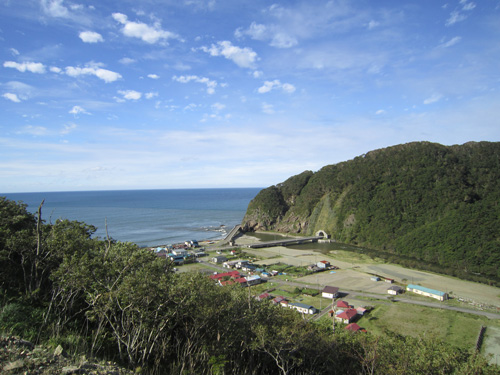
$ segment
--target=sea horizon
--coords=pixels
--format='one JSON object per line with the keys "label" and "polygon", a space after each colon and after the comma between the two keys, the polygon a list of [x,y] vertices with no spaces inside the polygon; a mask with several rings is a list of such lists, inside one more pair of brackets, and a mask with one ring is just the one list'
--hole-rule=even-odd
{"label": "sea horizon", "polygon": [[222,238],[236,225],[241,223],[249,203],[262,188],[189,188],[185,189],[146,189],[32,192],[0,194],[8,199],[25,203],[29,212],[35,213],[43,200],[42,221],[53,222],[59,219],[75,220],[97,227],[94,237],[106,238],[106,224],[110,238],[124,242],[132,242],[143,247],[149,247],[193,240],[216,240]]}

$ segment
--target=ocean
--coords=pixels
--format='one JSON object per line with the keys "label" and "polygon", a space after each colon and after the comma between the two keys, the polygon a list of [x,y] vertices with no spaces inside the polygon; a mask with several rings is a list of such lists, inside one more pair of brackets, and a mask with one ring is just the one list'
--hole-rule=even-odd
{"label": "ocean", "polygon": [[42,219],[52,223],[59,219],[77,220],[98,227],[94,237],[104,238],[106,234],[105,223],[107,222],[109,236],[118,241],[135,243],[141,247],[145,247],[178,243],[190,240],[214,240],[222,238],[236,225],[241,223],[249,203],[261,189],[257,188],[219,188],[217,189],[183,189],[149,190],[98,191],[0,194],[10,200],[21,201],[28,205],[28,211],[35,213],[43,199],[45,200],[42,210]]}

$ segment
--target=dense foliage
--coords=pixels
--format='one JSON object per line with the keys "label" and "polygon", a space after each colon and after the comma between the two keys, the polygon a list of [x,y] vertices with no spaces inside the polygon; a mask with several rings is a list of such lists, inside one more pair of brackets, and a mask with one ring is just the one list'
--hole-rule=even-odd
{"label": "dense foliage", "polygon": [[391,335],[383,338],[352,334],[340,328],[333,335],[331,327],[309,323],[293,311],[255,300],[248,288],[215,286],[206,275],[199,273],[173,273],[170,263],[133,244],[91,238],[96,228],[75,221],[59,220],[53,224],[42,223],[41,208],[36,216],[27,212],[24,205],[0,198],[0,333],[19,335],[32,341],[62,344],[68,352],[116,360],[140,373],[151,374],[400,374],[408,373],[443,374],[495,374],[498,368],[487,365],[485,358],[475,353],[444,346],[437,342]]}
{"label": "dense foliage", "polygon": [[[265,189],[250,203],[242,225],[248,230],[271,230],[312,235],[319,230],[324,230],[338,241],[380,250],[393,261],[435,269],[461,277],[500,284],[500,203],[500,143],[479,142],[447,147],[438,144],[419,142],[400,145],[370,152],[347,162],[326,166],[316,173],[306,172],[291,178],[281,184]],[[281,207],[279,215],[274,211],[268,211],[268,207]]]}

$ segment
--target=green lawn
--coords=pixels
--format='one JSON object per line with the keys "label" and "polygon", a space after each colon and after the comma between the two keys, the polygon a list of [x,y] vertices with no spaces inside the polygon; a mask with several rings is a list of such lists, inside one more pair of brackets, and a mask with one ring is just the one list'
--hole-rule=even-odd
{"label": "green lawn", "polygon": [[381,335],[388,331],[404,335],[408,335],[416,337],[421,336],[432,338],[436,338],[445,342],[450,345],[466,349],[470,349],[474,348],[481,325],[499,325],[498,321],[489,320],[488,318],[447,310],[434,309],[429,307],[409,305],[401,303],[393,303],[388,305],[377,304],[375,309],[360,319],[357,323],[369,332],[376,335]]}

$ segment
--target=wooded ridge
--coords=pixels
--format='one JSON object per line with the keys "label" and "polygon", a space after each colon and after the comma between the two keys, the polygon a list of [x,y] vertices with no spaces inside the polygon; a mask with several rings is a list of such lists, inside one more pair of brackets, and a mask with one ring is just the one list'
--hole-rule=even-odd
{"label": "wooded ridge", "polygon": [[447,146],[426,142],[415,142],[372,151],[348,161],[324,167],[316,172],[306,171],[279,184],[262,190],[250,203],[242,224],[244,231],[274,231],[312,236],[319,230],[324,230],[336,241],[365,247],[375,250],[373,254],[407,266],[432,270],[500,286],[500,205],[500,142],[472,142],[461,145]]}

